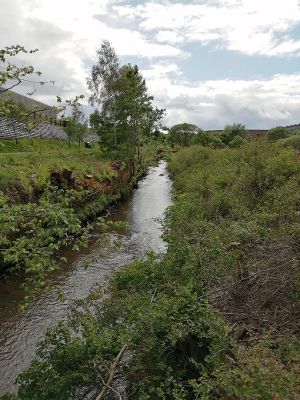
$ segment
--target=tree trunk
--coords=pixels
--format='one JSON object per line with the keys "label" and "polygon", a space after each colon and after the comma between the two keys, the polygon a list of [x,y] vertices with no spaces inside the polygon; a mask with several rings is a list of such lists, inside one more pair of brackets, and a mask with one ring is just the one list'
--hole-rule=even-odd
{"label": "tree trunk", "polygon": [[117,140],[116,125],[116,97],[114,93],[114,131],[115,147],[116,152],[118,149]]}
{"label": "tree trunk", "polygon": [[141,161],[140,156],[140,132],[138,128],[137,132],[138,136],[138,141],[137,139],[138,143],[138,157],[139,163]]}

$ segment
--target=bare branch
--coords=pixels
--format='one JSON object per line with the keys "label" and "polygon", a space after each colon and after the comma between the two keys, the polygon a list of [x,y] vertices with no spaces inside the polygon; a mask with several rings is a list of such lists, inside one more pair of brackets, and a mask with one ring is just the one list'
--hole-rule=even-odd
{"label": "bare branch", "polygon": [[108,388],[109,388],[114,377],[116,367],[118,363],[122,357],[127,347],[126,343],[122,348],[114,362],[111,368],[109,378],[103,389],[99,395],[100,396],[97,396],[96,400],[98,400],[102,399],[106,392]]}

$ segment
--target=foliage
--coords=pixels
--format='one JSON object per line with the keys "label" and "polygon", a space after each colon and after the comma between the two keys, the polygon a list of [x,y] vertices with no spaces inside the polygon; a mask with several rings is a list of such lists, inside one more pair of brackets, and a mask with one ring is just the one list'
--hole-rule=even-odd
{"label": "foliage", "polygon": [[196,125],[185,123],[181,123],[183,124],[178,124],[171,127],[169,131],[167,137],[169,142],[173,147],[176,143],[177,144],[183,147],[186,147],[190,145],[192,141],[198,133],[199,129]]}
{"label": "foliage", "polygon": [[245,127],[245,125],[243,125],[240,123],[235,123],[232,125],[226,125],[224,128],[223,133],[226,137],[228,141],[229,142],[225,144],[229,144],[236,136],[240,136],[243,140],[244,139],[247,137],[247,131]]}
{"label": "foliage", "polygon": [[244,145],[245,141],[241,136],[237,135],[236,135],[233,140],[229,143],[229,146],[232,148],[239,148],[243,143]]}
{"label": "foliage", "polygon": [[92,120],[97,132],[100,137],[101,146],[110,150],[113,142],[115,151],[119,151],[119,156],[127,158],[134,159],[137,146],[138,157],[140,160],[141,150],[140,151],[142,136],[150,136],[163,116],[165,111],[152,106],[153,97],[149,95],[145,81],[136,65],[132,67],[130,64],[121,66],[115,51],[108,41],[102,41],[100,47],[97,51],[98,59],[98,64],[93,66],[91,77],[88,80],[89,88],[93,92],[89,100],[92,105],[96,104],[101,105],[101,112],[97,112],[92,116]]}
{"label": "foliage", "polygon": [[206,132],[203,130],[199,128],[197,134],[193,137],[192,144],[200,144],[205,147],[206,146],[209,144],[210,140],[208,132]]}
{"label": "foliage", "polygon": [[222,137],[220,137],[216,135],[212,135],[209,139],[209,141],[212,145],[214,149],[221,149],[225,147],[225,145],[221,138]]}
{"label": "foliage", "polygon": [[[22,267],[26,272],[26,280],[22,287],[27,293],[24,302],[24,308],[29,304],[30,299],[49,284],[47,277],[51,272],[59,268],[60,262],[65,260],[55,261],[52,255],[63,247],[69,245],[73,240],[74,235],[78,236],[73,247],[74,251],[87,246],[87,233],[94,228],[90,224],[83,228],[80,221],[73,208],[75,204],[81,202],[86,195],[84,191],[80,192],[61,190],[54,187],[51,192],[45,192],[37,204],[31,203],[20,205],[11,204],[5,196],[0,192],[0,206],[1,236],[0,243],[2,261],[10,266],[10,272],[19,271]],[[101,226],[104,230],[108,228],[101,218]]]}
{"label": "foliage", "polygon": [[267,136],[268,140],[275,142],[281,139],[283,139],[287,138],[287,133],[285,128],[281,126],[276,126],[278,127],[273,128],[268,131]]}
{"label": "foliage", "polygon": [[281,139],[279,142],[279,143],[281,146],[289,148],[289,147],[299,151],[300,149],[300,136],[298,135],[292,135],[284,139]]}
{"label": "foliage", "polygon": [[[12,88],[20,84],[24,80],[27,75],[37,74],[39,77],[42,73],[39,71],[35,71],[33,66],[26,67],[22,66],[23,67],[17,67],[17,65],[13,64],[9,61],[7,61],[7,58],[16,56],[20,52],[26,53],[28,52],[23,46],[18,45],[14,46],[9,46],[11,47],[6,46],[5,48],[0,50],[0,62],[6,63],[6,67],[0,73],[0,87],[2,87],[0,92],[4,92],[9,89],[3,88],[8,82],[13,81],[11,82],[17,81],[9,88]],[[2,107],[0,109],[0,114],[8,114],[6,109],[1,103]],[[34,53],[38,51],[38,49],[30,50],[29,53]],[[46,83],[41,81],[40,84],[42,85]]]}
{"label": "foliage", "polygon": [[[206,375],[194,383],[195,390],[201,397],[201,399],[207,399],[219,397],[226,393],[227,398],[242,400],[268,399],[273,400],[274,398],[292,400],[299,397],[299,368],[292,368],[289,366],[299,364],[299,342],[293,338],[287,343],[284,337],[279,338],[277,347],[273,349],[267,334],[258,343],[253,342],[249,350],[243,354],[243,359],[237,359],[237,366],[232,359],[230,367],[225,364],[216,372],[214,385]],[[278,362],[278,360],[284,360],[284,362]]]}

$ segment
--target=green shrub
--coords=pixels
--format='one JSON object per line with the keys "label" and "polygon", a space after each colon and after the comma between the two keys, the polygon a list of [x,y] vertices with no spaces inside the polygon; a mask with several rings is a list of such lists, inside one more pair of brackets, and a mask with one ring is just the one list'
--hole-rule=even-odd
{"label": "green shrub", "polygon": [[237,148],[241,147],[241,145],[245,143],[245,141],[242,137],[237,135],[238,136],[235,136],[233,140],[229,143],[229,146],[232,148]]}
{"label": "green shrub", "polygon": [[281,126],[276,126],[278,127],[272,128],[272,129],[268,131],[267,136],[268,140],[272,141],[273,142],[277,141],[281,139],[285,139],[287,136],[287,132],[285,128]]}
{"label": "green shrub", "polygon": [[280,145],[284,147],[289,147],[294,149],[300,151],[300,136],[298,135],[293,135],[279,141],[279,143]]}

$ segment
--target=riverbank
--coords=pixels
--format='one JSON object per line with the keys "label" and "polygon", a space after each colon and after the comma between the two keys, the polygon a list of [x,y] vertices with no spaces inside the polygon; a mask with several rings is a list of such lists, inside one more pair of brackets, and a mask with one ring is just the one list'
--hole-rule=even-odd
{"label": "riverbank", "polygon": [[[94,225],[93,221],[107,206],[127,196],[140,178],[145,172],[147,166],[155,160],[156,153],[150,148],[144,148],[145,156],[142,163],[115,161],[103,161],[103,155],[98,151],[89,152],[90,149],[78,149],[76,154],[73,150],[66,154],[62,144],[58,149],[51,149],[57,155],[50,154],[50,159],[38,168],[45,156],[41,149],[33,149],[31,153],[24,152],[22,160],[16,161],[20,155],[10,155],[8,159],[1,158],[1,168],[9,170],[9,160],[15,167],[5,175],[1,182],[2,191],[0,191],[1,198],[0,217],[2,223],[0,242],[2,267],[11,272],[25,271],[26,279],[22,286],[28,294],[25,299],[24,307],[26,307],[31,298],[50,284],[47,278],[48,274],[59,268],[64,259],[54,260],[52,256],[63,248],[73,243],[73,249],[78,251],[87,246],[87,238]],[[38,183],[42,178],[41,173],[45,168],[49,168],[42,187]],[[8,173],[14,174],[9,185],[4,188]],[[98,222],[101,226],[104,234],[108,227],[101,218]],[[47,163],[53,162],[51,169]],[[48,149],[54,146],[49,142]],[[34,145],[39,146],[37,138]],[[60,159],[60,165],[54,160]],[[25,181],[19,178],[25,175]],[[30,158],[31,164],[27,164]],[[71,170],[72,164],[75,169]],[[64,168],[59,169],[58,165]],[[64,157],[60,158],[63,153]]]}
{"label": "riverbank", "polygon": [[[95,283],[105,284],[105,276],[109,275],[122,266],[142,257],[144,253],[153,249],[158,253],[165,251],[165,244],[159,237],[161,232],[159,223],[154,219],[163,217],[165,209],[172,203],[170,194],[171,182],[166,171],[166,165],[165,161],[159,161],[158,166],[149,168],[145,177],[139,180],[137,189],[133,190],[128,199],[114,206],[104,221],[108,222],[127,221],[130,225],[125,229],[118,230],[118,235],[110,238],[108,244],[104,246],[98,241],[101,231],[97,227],[89,234],[89,246],[78,253],[67,248],[62,250],[60,254],[67,259],[67,263],[62,263],[60,269],[51,274],[51,285],[56,288],[51,292],[44,291],[32,301],[29,308],[23,312],[18,311],[25,295],[18,287],[22,281],[21,277],[10,276],[8,283],[0,282],[0,369],[2,373],[0,380],[0,397],[7,391],[14,391],[18,388],[13,385],[16,375],[27,369],[35,355],[38,343],[42,341],[48,328],[55,326],[57,321],[67,319],[68,305],[74,299],[78,300],[87,296]],[[65,301],[60,303],[57,294],[57,288],[61,288]],[[85,263],[90,264],[87,269],[82,268]]]}

